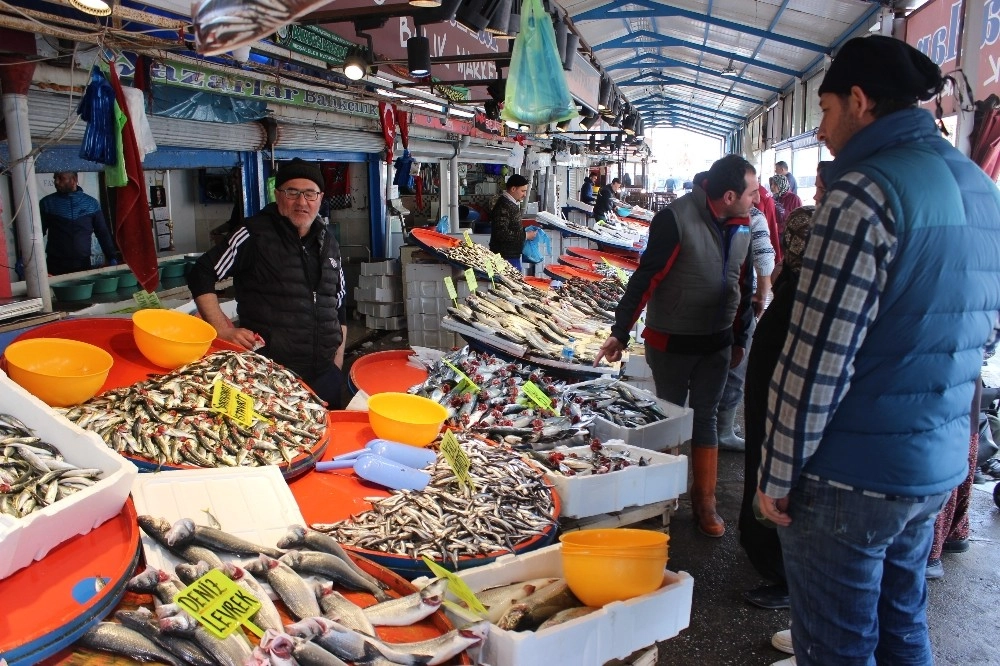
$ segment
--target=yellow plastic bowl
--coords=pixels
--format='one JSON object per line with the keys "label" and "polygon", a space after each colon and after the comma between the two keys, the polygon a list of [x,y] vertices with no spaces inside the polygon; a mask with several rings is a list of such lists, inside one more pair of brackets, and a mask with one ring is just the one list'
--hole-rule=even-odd
{"label": "yellow plastic bowl", "polygon": [[587,606],[599,607],[615,601],[622,601],[653,592],[661,586],[668,557],[668,535],[646,530],[620,529],[583,530],[562,535],[562,561],[565,578],[571,591]]}
{"label": "yellow plastic bowl", "polygon": [[109,353],[96,346],[78,341],[58,338],[33,338],[9,344],[4,353],[10,378],[47,404],[54,407],[65,407],[79,404],[94,396],[106,380],[114,360]]}
{"label": "yellow plastic bowl", "polygon": [[373,395],[368,399],[369,417],[370,424],[376,435],[381,438],[416,446],[425,446],[434,441],[447,417],[447,409],[430,399],[404,393],[387,392]]}
{"label": "yellow plastic bowl", "polygon": [[171,310],[153,309],[144,309],[133,313],[133,336],[139,350],[149,361],[158,366],[173,369],[200,358],[205,354],[216,335],[215,329],[208,323],[194,316]]}

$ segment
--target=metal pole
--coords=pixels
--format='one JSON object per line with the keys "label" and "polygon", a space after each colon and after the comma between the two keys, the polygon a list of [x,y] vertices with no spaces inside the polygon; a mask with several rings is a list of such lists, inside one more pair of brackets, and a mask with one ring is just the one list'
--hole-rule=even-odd
{"label": "metal pole", "polygon": [[459,187],[460,183],[458,165],[458,159],[457,154],[449,162],[450,182],[449,193],[448,210],[450,229],[452,233],[457,233],[460,231],[459,222]]}

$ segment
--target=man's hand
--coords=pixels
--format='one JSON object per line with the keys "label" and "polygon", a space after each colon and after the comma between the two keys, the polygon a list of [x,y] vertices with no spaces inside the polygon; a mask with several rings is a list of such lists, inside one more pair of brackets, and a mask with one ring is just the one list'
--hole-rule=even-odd
{"label": "man's hand", "polygon": [[787,513],[789,502],[788,497],[777,499],[771,498],[758,489],[757,495],[760,512],[763,516],[780,527],[788,527],[791,523],[791,519]]}
{"label": "man's hand", "polygon": [[741,363],[743,359],[745,354],[745,350],[742,346],[734,345],[731,350],[731,357],[730,368],[735,368]]}
{"label": "man's hand", "polygon": [[601,347],[597,355],[593,364],[596,367],[604,357],[610,364],[620,360],[625,346],[620,340],[613,336],[609,336],[605,342]]}
{"label": "man's hand", "polygon": [[755,294],[752,298],[752,307],[754,312],[755,318],[759,319],[763,313],[764,309],[765,301],[764,295],[760,294]]}
{"label": "man's hand", "polygon": [[243,328],[231,327],[218,332],[218,337],[222,339],[250,350],[254,349],[256,341],[260,339],[253,331]]}

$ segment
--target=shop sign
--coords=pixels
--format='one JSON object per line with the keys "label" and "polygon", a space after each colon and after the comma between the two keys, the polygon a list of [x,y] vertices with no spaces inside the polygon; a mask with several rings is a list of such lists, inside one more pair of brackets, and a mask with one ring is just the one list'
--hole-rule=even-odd
{"label": "shop sign", "polygon": [[490,134],[501,135],[505,134],[506,125],[501,121],[488,118],[483,112],[477,112],[474,118],[474,125],[477,130]]}
{"label": "shop sign", "polygon": [[[929,57],[946,73],[952,69],[959,53],[961,42],[961,23],[963,7],[963,0],[932,0],[906,18],[906,42]],[[955,104],[952,96],[947,89],[942,98],[943,114],[948,115],[955,113]],[[921,107],[936,110],[936,100],[921,103]]]}
{"label": "shop sign", "polygon": [[590,63],[587,59],[577,51],[574,55],[573,69],[565,73],[569,89],[574,97],[594,111],[598,110],[600,82],[600,74]]}
{"label": "shop sign", "polygon": [[[982,26],[979,37],[979,46],[978,81],[973,83],[977,99],[985,99],[991,94],[1000,95],[1000,0],[987,0],[983,3]],[[975,45],[975,38],[969,40],[971,44]]]}
{"label": "shop sign", "polygon": [[293,52],[321,60],[329,64],[342,65],[350,51],[357,47],[354,43],[317,26],[303,26],[292,24],[278,30],[276,34],[277,43]]}
{"label": "shop sign", "polygon": [[196,65],[159,61],[155,61],[151,68],[151,79],[154,83],[182,88],[314,109],[373,118],[379,117],[377,104],[358,100],[353,100],[290,85],[241,76],[234,73],[221,73]]}

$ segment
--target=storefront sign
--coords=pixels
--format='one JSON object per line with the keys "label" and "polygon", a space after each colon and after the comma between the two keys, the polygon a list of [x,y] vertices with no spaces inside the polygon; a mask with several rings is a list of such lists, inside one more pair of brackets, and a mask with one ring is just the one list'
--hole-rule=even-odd
{"label": "storefront sign", "polygon": [[480,112],[474,116],[474,125],[477,130],[488,134],[501,135],[505,135],[506,125],[500,121],[487,118],[484,113]]}
{"label": "storefront sign", "polygon": [[[906,42],[913,46],[933,60],[946,73],[955,68],[961,45],[962,0],[932,0],[906,18]],[[946,92],[942,98],[943,114],[948,115],[955,113],[955,104],[952,96]],[[934,99],[920,105],[933,111],[937,108]]]}
{"label": "storefront sign", "polygon": [[977,99],[985,99],[991,94],[1000,95],[1000,0],[986,0],[983,4],[983,9],[981,17],[973,16],[972,21],[981,18],[981,27],[977,34],[973,26],[969,42],[970,47],[978,47],[979,57],[977,81],[973,81],[974,91]]}
{"label": "storefront sign", "polygon": [[355,47],[354,43],[317,26],[303,26],[292,24],[278,30],[276,34],[276,41],[282,46],[293,52],[312,57],[337,66],[342,65],[347,56]]}
{"label": "storefront sign", "polygon": [[573,69],[565,74],[571,95],[594,111],[598,110],[600,82],[600,74],[583,55],[578,52],[574,54]]}
{"label": "storefront sign", "polygon": [[151,68],[151,79],[154,83],[195,90],[289,105],[373,118],[378,118],[378,106],[374,103],[344,98],[313,90],[229,73],[216,72],[201,66],[160,61],[155,61]]}

